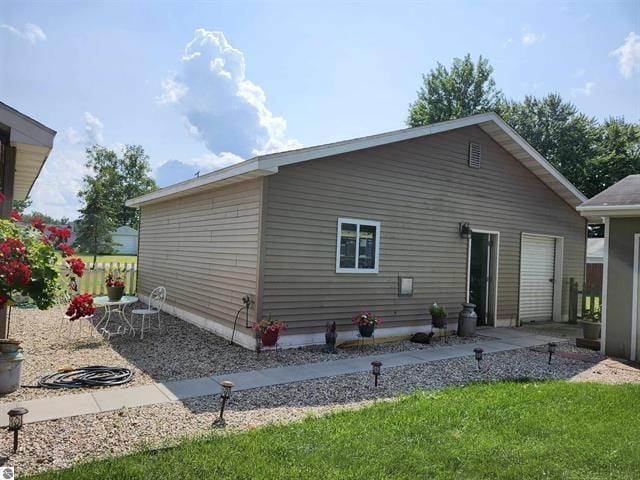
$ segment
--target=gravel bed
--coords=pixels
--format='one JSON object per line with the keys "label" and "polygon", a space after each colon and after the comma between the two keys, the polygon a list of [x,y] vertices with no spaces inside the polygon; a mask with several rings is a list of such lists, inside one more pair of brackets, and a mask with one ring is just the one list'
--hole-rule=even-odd
{"label": "gravel bed", "polygon": [[[593,363],[603,358],[591,352],[562,344],[549,367],[547,353],[524,349],[485,355],[481,372],[477,372],[475,360],[471,357],[460,358],[396,368],[384,368],[379,387],[374,388],[370,373],[359,373],[238,392],[233,394],[225,414],[229,429],[240,430],[252,428],[269,423],[299,420],[310,414],[316,415],[347,408],[358,408],[376,400],[385,399],[420,388],[430,390],[477,381],[527,378],[544,379],[580,379],[582,375],[594,368],[600,368],[599,381],[616,382],[620,380],[618,370],[605,362]],[[173,443],[181,437],[211,432],[211,422],[216,418],[219,405],[219,398],[211,396],[163,405],[124,410],[26,425],[21,436],[21,445],[18,454],[10,455],[10,439],[7,434],[3,438],[0,454],[8,457],[7,465],[14,465],[19,473],[31,473],[68,466],[77,462],[112,455],[120,455],[144,448],[155,448]],[[626,381],[640,382],[640,370],[628,369]],[[562,352],[584,353],[587,361],[563,357]]]}
{"label": "gravel bed", "polygon": [[[13,308],[10,335],[23,341],[25,360],[23,364],[22,385],[35,385],[40,376],[67,366],[76,368],[91,365],[105,365],[125,367],[133,370],[134,376],[130,386],[166,381],[202,377],[228,373],[349,358],[361,355],[380,354],[422,349],[441,348],[446,345],[438,338],[430,345],[419,344],[404,340],[373,345],[368,343],[361,349],[354,346],[347,348],[338,348],[337,354],[325,354],[320,346],[264,351],[259,354],[236,345],[229,345],[228,341],[210,332],[166,314],[162,314],[163,332],[154,330],[143,338],[127,336],[114,336],[107,341],[94,330],[94,336],[89,338],[90,325],[85,323],[83,337],[68,338],[66,330],[60,335],[61,308],[53,308],[47,311]],[[57,389],[21,388],[16,392],[0,397],[0,403],[68,394],[69,389]],[[477,342],[491,337],[464,338],[451,336],[447,338],[447,345]],[[72,393],[80,393],[89,389],[74,389]],[[73,324],[73,331],[78,332],[78,326]]]}

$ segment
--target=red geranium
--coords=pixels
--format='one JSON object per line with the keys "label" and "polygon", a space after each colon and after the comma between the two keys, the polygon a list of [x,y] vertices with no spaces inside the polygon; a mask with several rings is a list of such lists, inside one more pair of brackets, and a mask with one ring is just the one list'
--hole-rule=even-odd
{"label": "red geranium", "polygon": [[62,243],[57,246],[58,250],[62,251],[63,257],[68,257],[73,255],[75,250],[66,243]]}
{"label": "red geranium", "polygon": [[108,272],[105,278],[105,285],[108,287],[124,287],[125,285],[124,279],[121,276],[119,271],[116,271],[116,275],[114,275],[112,271]]}
{"label": "red geranium", "polygon": [[27,264],[19,260],[12,260],[0,262],[0,277],[10,286],[14,288],[17,287],[27,285],[31,279],[31,270]]}
{"label": "red geranium", "polygon": [[12,210],[9,215],[10,219],[14,221],[18,221],[22,220],[22,216],[18,211],[14,210]]}
{"label": "red geranium", "polygon": [[45,225],[40,218],[36,217],[35,217],[31,219],[31,225],[38,230],[43,233],[44,233],[46,227]]}
{"label": "red geranium", "polygon": [[85,263],[79,258],[68,258],[70,259],[66,259],[66,262],[71,271],[78,277],[82,277],[84,272],[85,267]]}
{"label": "red geranium", "polygon": [[85,293],[74,296],[65,314],[70,317],[69,319],[73,321],[77,319],[90,316],[95,313],[96,307],[93,302],[93,298],[91,294]]}

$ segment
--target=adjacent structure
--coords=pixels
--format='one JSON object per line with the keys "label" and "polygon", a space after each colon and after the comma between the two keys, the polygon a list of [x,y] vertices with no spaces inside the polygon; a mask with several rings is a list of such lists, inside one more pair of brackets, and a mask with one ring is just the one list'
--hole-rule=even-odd
{"label": "adjacent structure", "polygon": [[114,248],[115,252],[119,254],[133,255],[137,254],[138,240],[138,231],[126,225],[117,228],[111,235],[112,239],[115,245]]}
{"label": "adjacent structure", "polygon": [[[587,199],[496,114],[491,113],[320,146],[262,156],[132,199],[127,204],[141,209],[138,286],[143,296],[159,285],[168,287],[167,311],[228,338],[245,293],[253,298],[249,322],[271,314],[289,325],[280,342],[284,346],[323,343],[326,322],[337,321],[341,341],[357,336],[350,317],[362,310],[372,310],[384,319],[377,336],[402,335],[429,328],[428,304],[438,301],[449,309],[449,327],[454,329],[461,302],[476,302],[481,324],[500,326],[532,321],[563,321],[568,313],[568,278],[584,281],[586,222],[574,209]],[[236,339],[249,348],[256,344],[242,317]]]}
{"label": "adjacent structure", "polygon": [[603,221],[605,226],[603,269],[603,294],[601,340],[601,351],[609,355],[635,360],[640,359],[640,342],[638,331],[640,284],[640,175],[630,175],[584,203],[578,207],[579,212],[584,216],[598,222]]}

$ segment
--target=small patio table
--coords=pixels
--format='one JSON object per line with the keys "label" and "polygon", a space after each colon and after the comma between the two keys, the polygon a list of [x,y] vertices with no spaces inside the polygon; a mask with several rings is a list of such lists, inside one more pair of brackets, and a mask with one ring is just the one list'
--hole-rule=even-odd
{"label": "small patio table", "polygon": [[138,302],[138,297],[125,295],[119,301],[111,301],[108,296],[100,296],[94,298],[94,302],[97,307],[104,307],[105,310],[103,315],[95,327],[97,331],[104,321],[104,325],[101,330],[110,337],[113,334],[107,330],[112,314],[116,313],[125,323],[124,329],[118,328],[118,331],[114,334],[120,334],[124,335],[129,331],[135,335],[135,330],[131,321],[127,316],[125,310],[127,306]]}

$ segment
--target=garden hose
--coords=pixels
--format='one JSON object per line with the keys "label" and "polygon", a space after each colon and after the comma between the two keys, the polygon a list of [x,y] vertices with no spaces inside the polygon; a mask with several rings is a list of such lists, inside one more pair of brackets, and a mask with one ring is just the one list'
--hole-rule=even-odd
{"label": "garden hose", "polygon": [[133,373],[130,369],[121,367],[101,366],[97,365],[73,369],[66,368],[54,373],[47,374],[39,378],[37,386],[41,388],[57,389],[64,388],[76,388],[101,387],[121,385],[130,382],[133,377]]}

